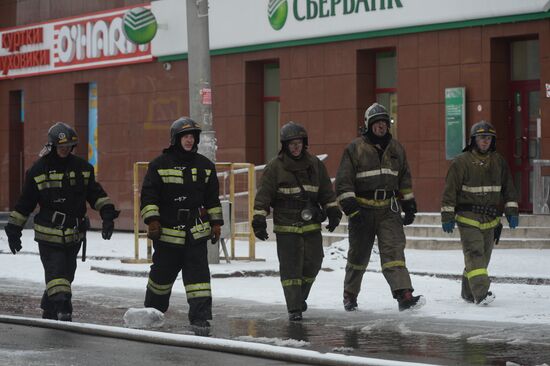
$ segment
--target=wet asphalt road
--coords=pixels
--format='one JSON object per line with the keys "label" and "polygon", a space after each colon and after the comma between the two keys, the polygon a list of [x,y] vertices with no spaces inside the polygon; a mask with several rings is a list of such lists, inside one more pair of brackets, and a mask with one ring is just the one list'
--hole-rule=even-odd
{"label": "wet asphalt road", "polygon": [[10,335],[0,338],[0,357],[2,366],[46,366],[71,365],[86,366],[109,365],[123,366],[150,365],[160,366],[187,365],[204,365],[249,366],[264,365],[269,366],[304,365],[300,364],[205,350],[163,345],[80,334],[76,336],[71,332],[53,329],[0,323],[0,334]]}
{"label": "wet asphalt road", "polygon": [[[220,299],[214,298],[214,317],[212,333],[214,337],[275,344],[276,340],[282,341],[290,339],[301,341],[302,348],[325,352],[340,352],[352,355],[413,362],[421,362],[444,365],[505,365],[507,361],[523,365],[533,365],[550,364],[550,327],[507,323],[472,323],[461,321],[411,317],[403,313],[375,314],[364,312],[344,313],[331,310],[311,309],[306,312],[304,322],[292,323],[287,320],[285,306],[260,304],[230,299]],[[142,307],[143,291],[97,287],[83,289],[73,288],[74,321],[123,327],[123,315],[129,307]],[[39,307],[42,290],[36,284],[2,279],[0,283],[0,313],[5,314],[38,318],[41,314]],[[165,324],[159,331],[183,334],[193,334],[187,324],[187,305],[184,295],[173,294]]]}

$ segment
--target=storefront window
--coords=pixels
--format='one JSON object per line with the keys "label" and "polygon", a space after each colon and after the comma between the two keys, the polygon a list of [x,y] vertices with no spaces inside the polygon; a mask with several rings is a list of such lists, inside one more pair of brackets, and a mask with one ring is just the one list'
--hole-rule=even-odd
{"label": "storefront window", "polygon": [[377,89],[386,88],[396,88],[396,58],[395,51],[386,51],[384,52],[377,52],[376,57],[376,85]]}
{"label": "storefront window", "polygon": [[397,79],[396,54],[394,50],[389,51],[376,52],[376,101],[386,107],[392,119],[392,126],[390,129],[390,133],[397,138]]}
{"label": "storefront window", "polygon": [[517,41],[511,43],[511,55],[512,63],[511,67],[512,71],[511,74],[513,81],[524,80],[536,80],[540,78],[539,53],[539,44],[538,40],[529,40],[527,41]]}

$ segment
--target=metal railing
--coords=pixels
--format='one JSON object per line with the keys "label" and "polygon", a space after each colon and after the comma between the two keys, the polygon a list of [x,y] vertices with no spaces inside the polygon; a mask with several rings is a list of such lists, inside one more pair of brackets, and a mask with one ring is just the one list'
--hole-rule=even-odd
{"label": "metal railing", "polygon": [[[246,163],[216,163],[217,176],[220,182],[220,199],[230,201],[230,217],[224,219],[229,225],[230,231],[222,227],[222,238],[230,237],[231,245],[231,259],[257,260],[255,250],[255,237],[251,227],[253,212],[254,196],[256,187],[255,170],[254,164]],[[152,241],[148,239],[146,230],[141,223],[140,198],[142,178],[140,171],[148,168],[149,162],[135,162],[133,169],[133,218],[134,240],[134,258],[122,259],[123,263],[150,263],[152,256]],[[245,238],[249,241],[248,250],[248,256],[242,257],[236,257],[236,245],[235,240],[239,238]],[[140,258],[140,241],[144,237],[146,241],[146,258]],[[247,223],[238,227],[244,227],[248,230],[236,230],[237,222]],[[226,261],[228,260],[226,250],[223,246]],[[238,179],[237,176],[245,176],[245,179]],[[221,244],[225,246],[225,240]]]}
{"label": "metal railing", "polygon": [[550,172],[550,160],[545,160],[535,159],[532,161],[533,165],[533,188],[532,192],[533,214],[550,214],[550,174],[543,174],[543,169],[546,168],[547,172]]}

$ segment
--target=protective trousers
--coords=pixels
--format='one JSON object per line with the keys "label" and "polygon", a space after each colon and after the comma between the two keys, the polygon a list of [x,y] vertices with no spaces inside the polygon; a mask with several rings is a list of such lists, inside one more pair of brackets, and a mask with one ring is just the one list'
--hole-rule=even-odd
{"label": "protective trousers", "polygon": [[82,244],[76,243],[63,247],[49,244],[39,241],[39,252],[45,275],[46,290],[44,292],[41,302],[41,307],[43,310],[43,318],[52,319],[57,319],[57,313],[61,312],[66,313],[72,313],[72,305],[71,300],[72,296],[71,287],[77,266],[77,256]]}
{"label": "protective trousers", "polygon": [[465,266],[462,281],[462,290],[461,297],[467,301],[478,302],[485,298],[490,286],[490,281],[487,270],[490,260],[494,244],[494,228],[482,230],[475,227],[458,225],[462,244]]}
{"label": "protective trousers", "polygon": [[277,233],[276,236],[278,257],[280,265],[280,277],[284,293],[288,312],[303,311],[302,307],[307,299],[312,286],[321,267],[324,255],[322,243],[321,231],[309,232],[311,233],[297,234],[287,233],[281,234]]}
{"label": "protective trousers", "polygon": [[355,220],[349,220],[349,243],[348,258],[344,283],[344,291],[355,295],[359,294],[363,277],[369,262],[375,238],[377,236],[383,274],[390,287],[393,297],[397,297],[396,290],[409,289],[413,290],[409,273],[405,263],[404,251],[406,242],[400,213],[394,212],[388,207],[368,209],[361,208],[361,214],[364,219],[359,222]]}
{"label": "protective trousers", "polygon": [[207,252],[207,242],[203,240],[183,245],[173,245],[158,241],[154,241],[154,253],[152,259],[153,263],[150,270],[144,305],[146,307],[152,307],[162,312],[166,312],[168,308],[172,287],[181,270],[189,307],[188,317],[190,322],[197,320],[212,320],[212,301]]}

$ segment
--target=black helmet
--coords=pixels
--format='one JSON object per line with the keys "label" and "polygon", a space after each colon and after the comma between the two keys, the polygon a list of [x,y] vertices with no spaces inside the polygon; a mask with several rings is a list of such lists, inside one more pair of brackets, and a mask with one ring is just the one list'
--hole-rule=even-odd
{"label": "black helmet", "polygon": [[296,139],[303,139],[304,148],[308,146],[308,136],[306,131],[303,126],[292,121],[291,121],[282,126],[280,133],[280,141],[283,146],[290,141]]}
{"label": "black helmet", "polygon": [[378,103],[374,103],[365,111],[365,115],[364,119],[367,132],[375,122],[380,121],[385,121],[389,129],[391,121],[390,116],[388,112],[384,106]]}
{"label": "black helmet", "polygon": [[78,137],[75,130],[65,123],[61,122],[56,122],[48,131],[48,145],[57,147],[58,146],[73,146],[77,145],[78,141]]}
{"label": "black helmet", "polygon": [[178,137],[181,137],[182,135],[192,133],[195,139],[195,146],[199,144],[200,140],[200,134],[202,130],[199,124],[195,122],[195,121],[188,117],[181,117],[172,123],[170,131],[170,144],[173,146],[177,145],[178,141]]}
{"label": "black helmet", "polygon": [[489,150],[494,151],[496,150],[496,130],[492,124],[486,121],[482,120],[472,125],[470,133],[470,143],[468,147],[472,148],[476,146],[475,140],[477,136],[492,136],[492,141]]}

